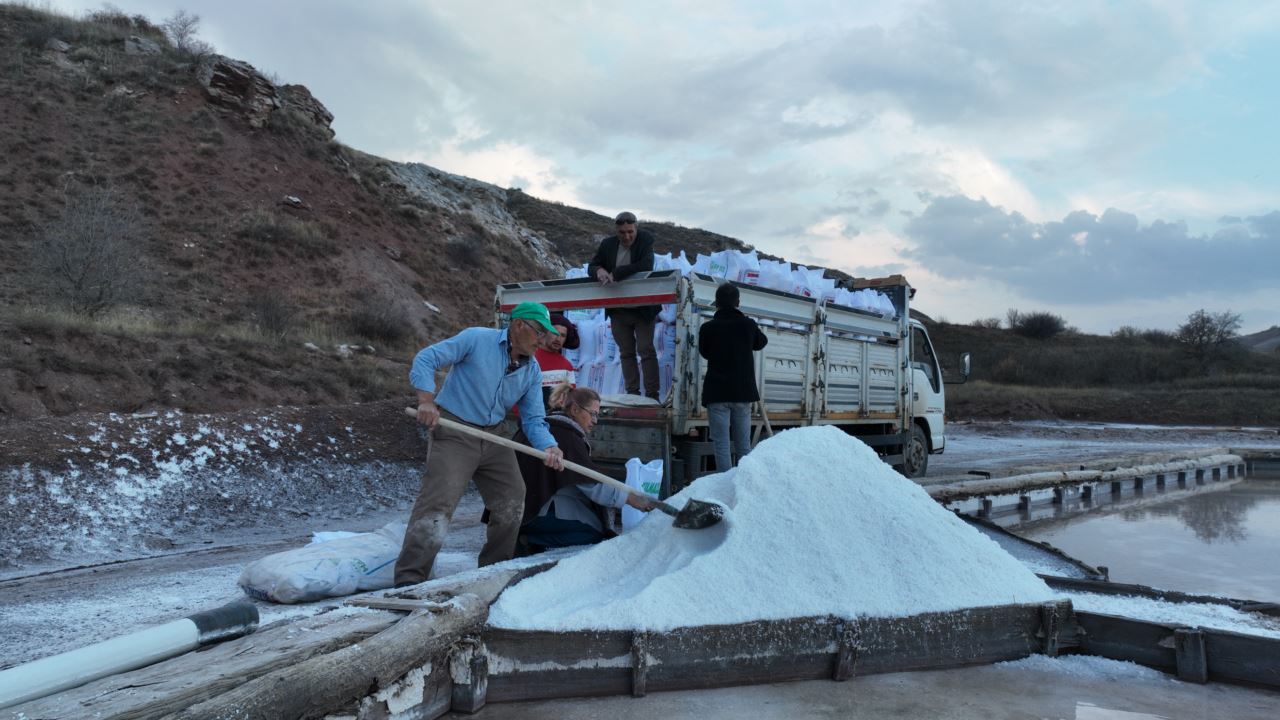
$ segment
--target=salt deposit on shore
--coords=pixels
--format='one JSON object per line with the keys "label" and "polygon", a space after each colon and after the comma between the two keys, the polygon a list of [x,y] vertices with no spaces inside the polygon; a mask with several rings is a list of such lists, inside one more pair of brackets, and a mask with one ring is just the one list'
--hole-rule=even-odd
{"label": "salt deposit on shore", "polygon": [[980,606],[1051,601],[1056,595],[1029,570],[993,542],[938,505],[918,485],[888,468],[868,446],[833,427],[788,430],[760,444],[734,471],[701,478],[669,501],[679,508],[689,498],[719,501],[731,509],[725,522],[706,530],[674,530],[669,517],[653,512],[630,533],[561,561],[554,569],[521,582],[503,594],[491,610],[489,622],[498,627],[547,630],[608,629],[664,630],[684,626],[823,615],[891,617]]}

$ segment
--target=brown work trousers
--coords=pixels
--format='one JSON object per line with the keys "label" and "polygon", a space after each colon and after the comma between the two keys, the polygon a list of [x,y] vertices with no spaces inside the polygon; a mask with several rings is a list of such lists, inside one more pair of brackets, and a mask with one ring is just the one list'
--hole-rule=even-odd
{"label": "brown work trousers", "polygon": [[[489,441],[473,437],[439,425],[433,429],[420,493],[412,510],[401,551],[396,563],[394,581],[397,586],[422,582],[429,578],[436,557],[443,543],[453,514],[469,482],[473,479],[489,513],[486,542],[480,553],[478,564],[482,567],[509,559],[513,557],[524,508],[524,485],[513,450]],[[501,429],[499,425],[483,429],[493,433]],[[452,414],[442,411],[442,416],[457,420]]]}
{"label": "brown work trousers", "polygon": [[[620,363],[627,394],[640,395],[640,370],[643,368],[644,396],[659,400],[660,388],[659,371],[654,342],[655,318],[647,313],[628,309],[619,309],[610,316],[612,334],[619,349]],[[636,358],[638,352],[640,360],[639,367]]]}

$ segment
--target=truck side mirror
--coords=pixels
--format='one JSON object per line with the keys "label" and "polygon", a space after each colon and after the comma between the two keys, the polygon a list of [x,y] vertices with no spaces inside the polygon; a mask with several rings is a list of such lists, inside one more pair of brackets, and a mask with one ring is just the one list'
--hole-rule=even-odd
{"label": "truck side mirror", "polygon": [[956,369],[947,374],[951,376],[943,382],[947,384],[962,384],[966,382],[970,375],[971,371],[971,358],[970,353],[966,352],[960,354]]}

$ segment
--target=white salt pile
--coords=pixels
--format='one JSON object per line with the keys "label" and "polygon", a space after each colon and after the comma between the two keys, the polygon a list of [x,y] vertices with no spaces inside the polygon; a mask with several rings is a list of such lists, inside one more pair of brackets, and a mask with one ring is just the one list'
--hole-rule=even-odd
{"label": "white salt pile", "polygon": [[891,617],[980,606],[1051,601],[1056,595],[1035,575],[995,543],[938,505],[918,486],[884,464],[867,445],[830,426],[789,430],[760,444],[734,471],[701,478],[669,501],[678,508],[689,498],[719,501],[731,509],[724,523],[702,531],[674,529],[669,517],[654,511],[629,533],[561,561],[554,569],[520,582],[503,594],[491,609],[489,622],[498,627],[547,630],[608,629],[665,630],[684,626],[823,615]]}

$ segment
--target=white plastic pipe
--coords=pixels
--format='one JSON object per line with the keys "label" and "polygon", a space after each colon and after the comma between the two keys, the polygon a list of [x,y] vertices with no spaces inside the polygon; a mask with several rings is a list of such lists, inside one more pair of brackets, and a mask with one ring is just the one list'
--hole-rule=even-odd
{"label": "white plastic pipe", "polygon": [[5,708],[79,686],[97,679],[139,668],[187,652],[203,645],[252,633],[257,628],[258,614],[257,607],[249,603],[237,602],[161,625],[0,671],[0,708]]}

